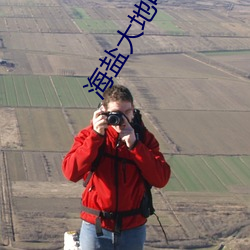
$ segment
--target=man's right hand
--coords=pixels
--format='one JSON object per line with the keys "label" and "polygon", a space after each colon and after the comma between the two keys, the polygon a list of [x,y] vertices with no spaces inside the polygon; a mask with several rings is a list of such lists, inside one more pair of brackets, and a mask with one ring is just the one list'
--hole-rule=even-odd
{"label": "man's right hand", "polygon": [[107,117],[106,115],[102,115],[103,111],[101,107],[100,109],[96,110],[93,115],[93,128],[98,134],[105,135],[105,130],[106,130],[108,126]]}

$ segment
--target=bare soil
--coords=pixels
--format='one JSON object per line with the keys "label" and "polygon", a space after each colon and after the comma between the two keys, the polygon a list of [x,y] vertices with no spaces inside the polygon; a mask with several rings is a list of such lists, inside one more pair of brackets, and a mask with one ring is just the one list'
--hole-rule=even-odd
{"label": "bare soil", "polygon": [[3,149],[21,149],[21,142],[20,133],[16,116],[15,109],[13,108],[0,108],[0,132],[1,130],[0,137],[0,148]]}

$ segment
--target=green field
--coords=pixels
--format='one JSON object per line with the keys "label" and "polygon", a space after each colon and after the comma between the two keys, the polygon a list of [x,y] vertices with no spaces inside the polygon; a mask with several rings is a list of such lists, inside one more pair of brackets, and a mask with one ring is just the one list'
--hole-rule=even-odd
{"label": "green field", "polygon": [[8,76],[0,76],[0,106],[5,107],[75,107],[96,107],[101,99],[93,92],[88,94],[88,88],[83,88],[82,86],[89,83],[88,82],[87,78],[80,77],[44,76]]}
{"label": "green field", "polygon": [[154,17],[153,24],[154,24],[160,29],[164,31],[171,32],[169,33],[177,34],[181,35],[183,32],[183,30],[178,27],[175,23],[175,22],[174,18],[165,12],[161,10],[158,10],[156,16]]}
{"label": "green field", "polygon": [[76,7],[72,7],[71,10],[72,13],[70,14],[72,15],[74,19],[90,19],[90,17],[83,8]]}
{"label": "green field", "polygon": [[75,7],[71,9],[71,16],[72,14],[74,20],[80,29],[93,33],[106,33],[115,32],[118,30],[118,26],[111,20],[98,19],[94,19],[90,16],[87,13],[84,9],[76,7]]}
{"label": "green field", "polygon": [[[119,28],[115,23],[114,21],[110,20],[94,19],[90,16],[87,13],[84,9],[77,7],[75,7],[71,9],[71,15],[79,27],[80,29],[93,33],[100,33],[98,32],[105,33],[116,32]],[[175,22],[174,18],[165,12],[161,10],[157,10],[157,12],[152,22],[160,29],[176,35],[180,35],[183,34],[183,30],[178,27],[175,23]],[[151,15],[152,16],[154,11],[153,9],[150,9]]]}
{"label": "green field", "polygon": [[80,19],[76,19],[75,21],[80,28],[80,29],[93,33],[108,33],[113,32],[111,33],[117,32],[118,28],[116,24],[111,20],[103,20],[85,19],[86,20]]}
{"label": "green field", "polygon": [[166,188],[167,190],[172,191],[204,192],[227,192],[231,191],[235,188],[243,188],[249,186],[250,178],[250,156],[238,156],[240,157],[232,156],[172,156],[166,158],[170,165],[172,170],[172,175],[169,183]]}
{"label": "green field", "polygon": [[250,53],[250,50],[240,50],[230,51],[223,50],[219,51],[206,51],[201,53],[207,56],[221,56],[219,55],[227,56],[242,55],[240,54],[245,55]]}

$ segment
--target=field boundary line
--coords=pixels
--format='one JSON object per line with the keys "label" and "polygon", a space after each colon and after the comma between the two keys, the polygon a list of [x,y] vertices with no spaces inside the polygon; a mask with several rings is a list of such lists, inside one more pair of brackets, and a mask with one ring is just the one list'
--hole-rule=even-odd
{"label": "field boundary line", "polygon": [[224,157],[220,157],[221,160],[224,164],[229,170],[232,174],[232,175],[238,179],[243,186],[245,186],[244,181],[240,180],[242,179],[236,174],[238,173],[234,173],[236,172],[227,164],[223,158]]}
{"label": "field boundary line", "polygon": [[91,104],[88,97],[90,95],[87,95],[85,91],[83,89],[83,84],[79,81],[79,77],[77,77],[76,80],[80,86],[82,90],[82,92],[86,99],[89,106],[90,108],[91,106]]}
{"label": "field boundary line", "polygon": [[9,104],[8,100],[7,91],[6,89],[4,77],[2,78],[3,82],[2,80],[3,83],[4,93],[6,100],[6,104],[8,105]]}
{"label": "field boundary line", "polygon": [[44,150],[40,150],[24,149],[11,149],[5,148],[7,149],[1,149],[1,152],[19,152],[26,153],[24,152],[37,153],[67,153],[67,151],[66,150],[54,151],[56,150],[52,151]]}
{"label": "field boundary line", "polygon": [[[208,63],[201,60],[201,58],[197,58],[187,53],[183,53],[183,55],[189,58],[191,58],[191,59],[204,64],[219,71],[223,72],[232,76],[239,79],[243,80],[247,82],[249,82],[249,79],[240,75],[236,73],[233,73],[226,69],[224,69],[221,67],[211,64]],[[200,56],[200,53],[196,53],[199,54]],[[211,58],[210,61],[212,61]]]}
{"label": "field boundary line", "polygon": [[249,165],[239,156],[240,161],[244,164],[247,168],[248,169],[250,170],[250,165]]}
{"label": "field boundary line", "polygon": [[70,120],[69,116],[66,111],[64,107],[62,107],[62,113],[69,129],[71,134],[74,136],[76,135],[76,133],[73,126],[72,122]]}
{"label": "field boundary line", "polygon": [[1,209],[3,213],[3,231],[3,238],[7,238],[8,245],[12,247],[12,242],[15,241],[14,227],[13,222],[13,206],[12,201],[11,188],[10,186],[11,184],[9,176],[7,164],[6,160],[6,156],[4,152],[2,152],[2,158],[3,164],[0,165],[1,178],[1,182],[2,202],[2,209]]}
{"label": "field boundary line", "polygon": [[[196,110],[189,109],[191,110],[185,109],[156,109],[159,111],[166,111],[185,112],[216,112],[235,113],[250,113],[250,110],[198,110],[194,109]],[[16,106],[12,105],[7,104],[9,105],[1,105],[0,108],[26,108],[37,109],[41,108],[48,109],[59,109],[63,107],[61,106],[52,106],[54,107],[48,106],[26,106],[20,105]],[[97,108],[91,107],[89,100],[87,97],[89,95],[87,95],[85,96],[89,105],[89,107],[87,107],[81,106],[83,107],[77,106],[73,107],[71,106],[67,106],[64,108],[69,109],[91,109],[95,110]],[[157,110],[155,109],[149,109],[146,111],[145,112],[143,108],[139,109],[146,114],[144,115],[147,116],[146,112]],[[234,156],[238,155],[238,156],[242,155],[246,155],[250,156],[250,152],[249,154],[227,154],[230,156]],[[210,154],[203,153],[199,153],[195,154],[192,154],[195,155],[212,155]],[[218,153],[214,155],[227,155],[225,154],[220,154]],[[8,98],[6,94],[6,100],[8,103]],[[192,155],[190,152],[185,154]],[[57,91],[56,93],[57,97],[58,97]]]}
{"label": "field boundary line", "polygon": [[173,168],[171,168],[171,173],[172,171],[175,177],[182,187],[183,187],[184,191],[188,192],[188,190],[186,186],[185,187],[184,183],[181,182],[181,181],[175,172]]}
{"label": "field boundary line", "polygon": [[190,171],[191,172],[192,172],[194,177],[197,179],[201,186],[202,187],[206,190],[205,191],[209,192],[210,191],[208,187],[202,183],[202,182],[193,169],[191,165],[190,167],[190,163],[187,162],[186,164],[188,168]]}
{"label": "field boundary line", "polygon": [[51,76],[49,76],[50,82],[51,80],[52,87],[53,87],[59,101],[60,106],[62,109],[63,106],[58,94],[57,90],[54,84],[53,80]]}
{"label": "field boundary line", "polygon": [[[170,138],[166,132],[164,134],[164,129],[162,129],[162,127],[159,123],[157,119],[158,118],[153,117],[150,113],[145,111],[146,110],[141,110],[143,114],[147,117],[153,127],[161,136],[166,143],[170,146],[171,146],[172,152],[173,153],[177,154],[180,153],[180,147]],[[156,123],[157,125],[157,126],[155,125]],[[156,121],[158,122],[155,122]]]}
{"label": "field boundary line", "polygon": [[183,225],[179,219],[177,214],[173,208],[170,201],[166,198],[168,197],[165,197],[161,190],[159,190],[160,196],[161,194],[162,200],[166,201],[163,203],[167,204],[168,207],[165,208],[168,209],[169,207],[169,210],[172,214],[178,224],[183,231],[184,235],[187,237],[189,237],[189,235],[186,229],[185,229]]}
{"label": "field boundary line", "polygon": [[[210,156],[227,157],[235,157],[246,156],[250,156],[249,154],[234,154],[236,155],[228,154],[230,155],[224,154],[204,154],[198,153],[200,154],[195,154],[175,153],[171,153],[167,152],[163,154],[165,155],[176,156],[190,156],[194,157],[203,156]],[[46,150],[35,150],[17,149],[5,148],[1,150],[4,151],[9,151],[22,152],[20,151],[27,152],[48,152],[55,153],[65,153],[66,151],[59,150],[59,151],[54,150],[50,151]],[[25,108],[29,109],[31,108],[23,107],[21,108]],[[55,108],[58,109],[62,109],[60,108]],[[65,110],[68,109],[67,107]],[[37,106],[36,109],[38,108]],[[19,106],[18,108],[20,108]]]}
{"label": "field boundary line", "polygon": [[45,93],[43,85],[40,79],[40,76],[39,75],[37,76],[39,81],[39,86],[40,84],[41,88],[44,98],[46,102],[46,106],[49,106],[49,103]]}
{"label": "field boundary line", "polygon": [[66,77],[63,78],[63,79],[66,85],[66,87],[68,91],[69,92],[71,97],[72,97],[74,104],[75,107],[78,107],[80,106],[77,106],[76,99],[75,101],[74,94],[73,95],[72,91],[71,89],[73,89],[69,87],[69,82],[68,82]]}
{"label": "field boundary line", "polygon": [[[10,92],[8,95],[8,91],[6,91],[6,97],[7,103],[11,106],[9,107],[13,107],[13,105],[11,105],[11,99],[8,98],[10,94]],[[14,86],[14,90],[15,94],[16,95],[16,90],[15,85],[13,81],[13,77],[11,74],[11,80]],[[7,90],[6,86],[7,85],[6,81],[6,77],[7,76],[3,77],[4,85],[5,85],[5,89]],[[15,97],[17,104],[18,107],[18,101],[17,96],[16,96]]]}
{"label": "field boundary line", "polygon": [[74,19],[71,18],[72,23],[74,24],[80,33],[81,35],[83,32],[83,31],[77,24]]}
{"label": "field boundary line", "polygon": [[[181,109],[165,108],[160,108],[156,110],[164,111],[168,111],[183,112],[220,112],[225,113],[223,112],[228,113],[230,112],[235,113],[249,113],[250,111],[249,109],[243,110],[229,110],[213,109]],[[149,111],[155,110],[157,109],[149,109]]]}
{"label": "field boundary line", "polygon": [[205,159],[201,156],[200,157],[205,164],[215,176],[219,181],[225,188],[227,191],[228,189],[226,185],[215,172],[210,166]]}
{"label": "field boundary line", "polygon": [[19,100],[17,91],[15,81],[14,83],[13,75],[11,75],[11,78],[13,85],[15,93],[16,100],[17,102],[18,107],[19,105]]}
{"label": "field boundary line", "polygon": [[27,84],[25,76],[23,76],[25,87],[27,91],[27,94],[29,98],[30,105],[32,108],[32,102],[29,90]]}
{"label": "field boundary line", "polygon": [[23,166],[25,175],[26,181],[29,181],[28,170],[27,163],[25,158],[24,151],[20,152],[21,154],[22,159],[23,163]]}

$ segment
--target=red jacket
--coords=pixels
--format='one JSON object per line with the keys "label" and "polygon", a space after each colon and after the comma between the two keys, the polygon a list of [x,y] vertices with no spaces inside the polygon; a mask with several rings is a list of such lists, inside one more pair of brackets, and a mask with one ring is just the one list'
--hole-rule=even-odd
{"label": "red jacket", "polygon": [[[82,195],[82,202],[84,206],[102,211],[110,212],[121,211],[126,211],[139,208],[145,189],[144,183],[142,176],[153,186],[160,188],[164,187],[167,183],[170,177],[170,167],[164,159],[163,155],[159,151],[159,145],[153,134],[146,130],[144,144],[140,140],[132,150],[127,149],[125,142],[117,147],[118,152],[118,156],[129,160],[126,163],[126,160],[118,161],[118,191],[115,182],[115,169],[114,158],[102,156],[99,165],[90,180]],[[98,148],[105,142],[105,147],[104,152],[115,156],[118,134],[110,125],[107,130],[105,137],[98,134],[94,131],[91,125],[84,129],[76,136],[72,147],[63,160],[62,169],[66,178],[74,182],[76,182],[82,179],[86,179],[87,175],[91,168],[92,163],[98,155]],[[121,230],[133,228],[144,224],[147,220],[140,214],[123,218]],[[101,226],[109,230],[114,231],[115,223],[113,219],[102,219]],[[95,225],[96,220],[96,216],[85,212],[81,212],[81,218]],[[132,165],[131,160],[136,163]]]}

